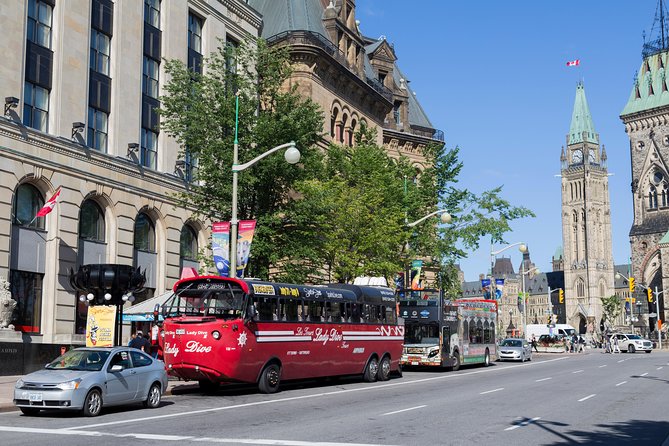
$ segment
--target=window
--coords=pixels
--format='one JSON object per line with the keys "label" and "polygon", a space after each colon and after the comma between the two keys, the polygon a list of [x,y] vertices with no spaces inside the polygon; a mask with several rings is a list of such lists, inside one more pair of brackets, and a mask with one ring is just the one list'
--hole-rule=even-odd
{"label": "window", "polygon": [[187,260],[196,261],[198,253],[198,245],[196,232],[190,226],[186,225],[182,229],[180,237],[180,257]]}
{"label": "window", "polygon": [[92,28],[91,33],[90,67],[90,69],[102,74],[109,76],[110,43],[110,37]]}
{"label": "window", "polygon": [[657,209],[658,205],[658,196],[656,187],[654,185],[650,185],[648,195],[648,205],[649,209]]}
{"label": "window", "polygon": [[225,43],[226,47],[226,68],[228,72],[232,73],[236,73],[237,71],[236,53],[238,49],[239,43],[230,37],[228,36]]}
{"label": "window", "polygon": [[160,28],[160,7],[161,5],[160,0],[144,0],[144,21],[149,24],[156,28]]}
{"label": "window", "polygon": [[141,165],[152,169],[156,169],[157,145],[158,134],[148,129],[142,128],[141,131],[141,144],[140,163]]}
{"label": "window", "polygon": [[105,242],[105,225],[104,214],[101,208],[92,200],[86,200],[81,207],[79,223],[79,237],[83,239],[99,242]]}
{"label": "window", "polygon": [[88,114],[88,122],[87,145],[92,148],[103,152],[107,152],[108,121],[108,114],[89,105]]}
{"label": "window", "polygon": [[28,0],[28,8],[27,39],[32,42],[46,48],[51,48],[51,36],[53,7],[46,2],[38,0]]}
{"label": "window", "polygon": [[34,229],[44,229],[44,218],[35,218],[36,214],[44,205],[44,200],[41,194],[36,187],[30,184],[23,184],[18,186],[15,197],[13,207],[13,224]]}
{"label": "window", "polygon": [[577,290],[577,297],[584,297],[585,295],[585,285],[583,280],[581,279],[579,279],[576,286]]}
{"label": "window", "polygon": [[14,313],[13,323],[18,330],[27,333],[40,333],[41,323],[42,281],[43,275],[38,273],[14,270],[10,270],[10,289],[12,298],[18,303]]}
{"label": "window", "polygon": [[397,100],[394,104],[393,112],[394,120],[396,125],[401,125],[401,102]]}
{"label": "window", "polygon": [[150,252],[155,252],[155,230],[154,225],[150,218],[145,213],[139,213],[135,222],[134,233],[134,249]]}
{"label": "window", "polygon": [[159,90],[159,69],[160,63],[146,56],[144,56],[143,77],[142,90],[143,94],[158,100]]}
{"label": "window", "polygon": [[308,301],[307,304],[307,312],[308,320],[312,322],[323,322],[324,307],[324,303],[316,301]]}
{"label": "window", "polygon": [[184,160],[185,164],[184,171],[184,180],[190,183],[196,179],[198,169],[199,161],[198,157],[191,152],[187,147],[184,155],[185,159]]}
{"label": "window", "polygon": [[202,34],[203,20],[199,17],[193,14],[194,13],[189,13],[188,22],[188,48],[198,53],[202,54]]}
{"label": "window", "polygon": [[301,301],[294,299],[280,299],[280,314],[281,320],[286,321],[298,321],[298,308],[301,304]]}
{"label": "window", "polygon": [[30,82],[25,82],[24,97],[23,123],[26,127],[30,127],[45,132],[48,130],[49,90],[46,89]]}
{"label": "window", "polygon": [[151,365],[153,361],[151,358],[139,351],[130,350],[130,353],[132,360],[133,367],[142,367]]}

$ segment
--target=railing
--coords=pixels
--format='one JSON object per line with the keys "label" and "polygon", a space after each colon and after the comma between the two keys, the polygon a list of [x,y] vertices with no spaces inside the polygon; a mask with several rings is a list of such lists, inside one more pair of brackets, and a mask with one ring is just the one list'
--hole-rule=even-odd
{"label": "railing", "polygon": [[660,38],[643,44],[642,54],[643,58],[665,51],[669,48],[669,38]]}
{"label": "railing", "polygon": [[[332,42],[324,36],[315,32],[301,30],[303,31],[285,31],[269,37],[266,40],[269,45],[273,45],[282,42],[291,45],[312,45],[321,49],[351,71],[355,73],[355,69],[348,61],[345,54]],[[367,77],[365,79],[366,83],[390,102],[392,102],[393,97],[393,93],[377,80]]]}

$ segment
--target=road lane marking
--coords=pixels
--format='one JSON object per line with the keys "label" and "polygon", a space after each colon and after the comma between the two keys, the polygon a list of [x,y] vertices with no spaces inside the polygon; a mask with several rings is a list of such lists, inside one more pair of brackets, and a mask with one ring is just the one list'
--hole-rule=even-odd
{"label": "road lane marking", "polygon": [[347,393],[366,391],[387,391],[388,387],[406,386],[413,384],[417,384],[439,380],[452,379],[459,377],[488,373],[508,371],[518,367],[529,367],[542,365],[547,363],[569,359],[568,355],[562,357],[524,364],[513,365],[505,366],[503,369],[487,368],[453,374],[442,375],[425,378],[416,379],[408,381],[400,379],[394,382],[379,385],[378,383],[365,387],[347,389],[297,396],[258,401],[228,406],[210,407],[210,408],[159,415],[137,418],[119,420],[102,423],[84,425],[78,424],[75,426],[62,429],[70,429],[74,430],[87,428],[134,423],[142,423],[155,420],[195,415],[256,406],[315,398],[321,398],[325,396],[339,395]]}
{"label": "road lane marking", "polygon": [[599,368],[602,368],[608,366],[606,365],[600,365]]}
{"label": "road lane marking", "polygon": [[200,437],[142,433],[111,433],[95,431],[89,431],[58,429],[30,428],[0,426],[0,431],[9,432],[50,435],[61,435],[95,437],[130,438],[164,441],[176,441],[203,442],[222,443],[241,444],[264,445],[287,446],[382,446],[377,444],[321,442],[294,440],[256,439],[242,439],[222,438]]}
{"label": "road lane marking", "polygon": [[518,428],[521,427],[527,426],[529,424],[542,418],[540,417],[536,417],[529,420],[526,420],[515,425],[507,428],[506,427],[505,431],[510,431]]}
{"label": "road lane marking", "polygon": [[504,388],[498,388],[496,389],[490,390],[482,392],[480,392],[480,395],[486,394],[499,391],[504,390]]}
{"label": "road lane marking", "polygon": [[585,397],[578,400],[578,402],[582,402],[591,398],[595,396],[596,396],[596,394],[593,394],[589,395]]}
{"label": "road lane marking", "polygon": [[622,359],[616,362],[621,363],[625,361],[625,359]]}
{"label": "road lane marking", "polygon": [[574,374],[583,372],[583,370],[579,370],[571,372],[574,373]]}
{"label": "road lane marking", "polygon": [[627,381],[623,381],[617,384],[615,385],[618,386],[623,385],[627,383]]}
{"label": "road lane marking", "polygon": [[664,367],[662,366],[661,366],[656,369],[659,370],[660,370]]}
{"label": "road lane marking", "polygon": [[647,371],[646,373],[641,374],[640,376],[643,377],[648,375]]}
{"label": "road lane marking", "polygon": [[382,414],[381,416],[391,415],[408,411],[422,408],[427,407],[426,405],[422,405],[420,406],[419,406],[403,409],[386,413]]}
{"label": "road lane marking", "polygon": [[535,380],[535,382],[540,382],[552,379],[552,377],[546,377],[548,378],[544,378]]}

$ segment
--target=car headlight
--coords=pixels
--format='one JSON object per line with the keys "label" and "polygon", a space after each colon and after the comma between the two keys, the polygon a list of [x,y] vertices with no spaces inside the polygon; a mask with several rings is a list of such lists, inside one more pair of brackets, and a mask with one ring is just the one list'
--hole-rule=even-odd
{"label": "car headlight", "polygon": [[81,379],[77,379],[70,381],[66,382],[56,385],[57,388],[63,390],[73,390],[78,388],[81,382]]}
{"label": "car headlight", "polygon": [[23,387],[24,383],[23,379],[20,379],[16,382],[15,387],[15,388],[19,388]]}

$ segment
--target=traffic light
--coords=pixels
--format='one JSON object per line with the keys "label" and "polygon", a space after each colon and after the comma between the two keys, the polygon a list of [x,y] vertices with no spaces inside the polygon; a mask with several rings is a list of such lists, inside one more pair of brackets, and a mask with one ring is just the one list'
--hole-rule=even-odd
{"label": "traffic light", "polygon": [[564,303],[564,291],[561,287],[559,290],[559,303],[562,304]]}
{"label": "traffic light", "polygon": [[551,315],[547,315],[547,323],[549,326],[552,322],[552,317]]}
{"label": "traffic light", "polygon": [[633,293],[635,288],[635,281],[634,277],[630,277],[629,280],[629,287],[630,293]]}
{"label": "traffic light", "polygon": [[646,289],[648,297],[648,301],[649,303],[653,303],[653,292],[651,288],[648,288]]}

